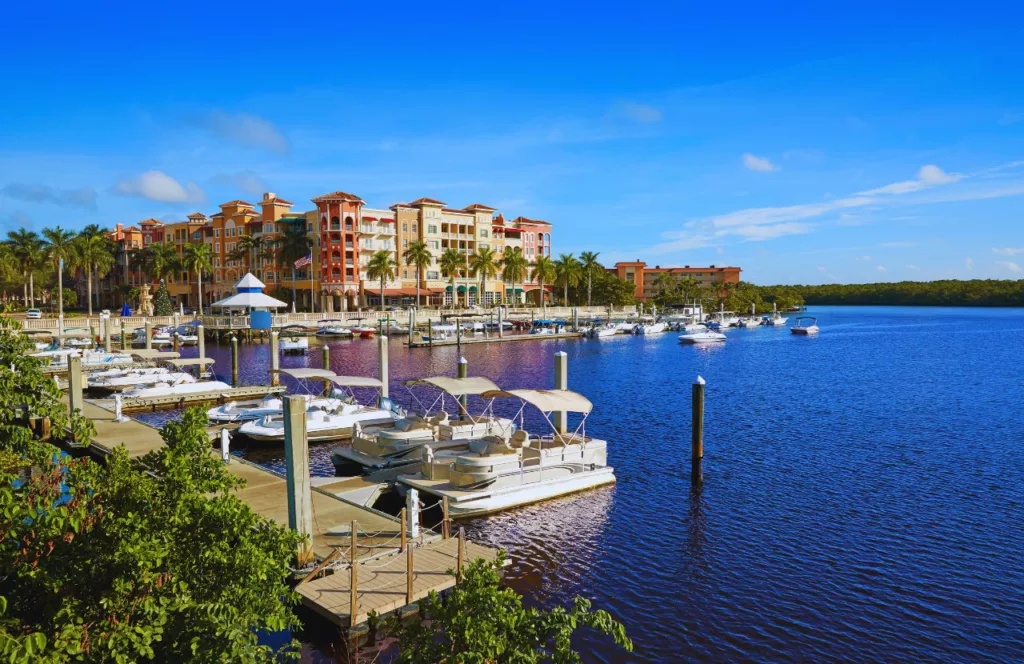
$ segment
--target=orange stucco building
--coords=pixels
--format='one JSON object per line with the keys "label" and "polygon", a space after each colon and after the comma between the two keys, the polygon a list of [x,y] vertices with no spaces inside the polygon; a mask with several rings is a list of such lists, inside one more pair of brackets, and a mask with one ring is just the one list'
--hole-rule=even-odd
{"label": "orange stucco building", "polygon": [[663,267],[659,265],[649,269],[646,263],[638,259],[632,262],[619,262],[607,270],[619,278],[633,283],[635,287],[635,296],[645,302],[659,295],[659,288],[657,281],[659,274],[666,273],[670,274],[678,280],[689,278],[694,280],[703,285],[721,283],[739,283],[741,268],[724,266],[692,267],[688,265],[683,267]]}

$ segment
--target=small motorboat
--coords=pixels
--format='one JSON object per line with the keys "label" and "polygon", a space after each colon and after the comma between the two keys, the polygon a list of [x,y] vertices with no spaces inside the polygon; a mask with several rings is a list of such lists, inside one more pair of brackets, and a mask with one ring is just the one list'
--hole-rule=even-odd
{"label": "small motorboat", "polygon": [[141,368],[104,371],[90,376],[88,380],[88,387],[92,389],[113,392],[154,385],[158,383],[186,383],[195,382],[195,378],[187,373],[171,371],[162,367],[154,368]]}
{"label": "small motorboat", "polygon": [[377,331],[376,327],[363,324],[363,319],[359,318],[354,319],[356,324],[350,328],[353,335],[358,336],[365,339],[372,338]]}
{"label": "small motorboat", "polygon": [[781,316],[778,312],[775,304],[773,302],[773,314],[769,317],[765,316],[764,324],[768,326],[777,327],[784,327],[788,320],[786,317]]}
{"label": "small motorboat", "polygon": [[803,316],[797,318],[795,324],[789,328],[792,334],[809,336],[818,334],[819,330],[816,317],[811,317]]}
{"label": "small motorboat", "polygon": [[692,344],[704,344],[725,342],[727,338],[725,334],[714,330],[706,330],[680,335],[678,338],[681,343]]}
{"label": "small motorboat", "polygon": [[288,326],[283,328],[280,334],[279,349],[282,354],[304,354],[308,351],[309,343],[307,334],[308,330],[301,326]]}
{"label": "small motorboat", "polygon": [[341,320],[326,319],[319,322],[322,324],[316,332],[316,336],[332,338],[352,338],[353,332],[350,328],[345,326]]}
{"label": "small motorboat", "polygon": [[221,381],[194,381],[190,382],[182,378],[175,382],[160,382],[149,386],[139,387],[125,392],[124,396],[131,398],[146,397],[178,397],[198,394],[223,392],[231,389],[230,385]]}
{"label": "small motorboat", "polygon": [[637,325],[634,331],[635,334],[642,335],[649,335],[662,333],[667,330],[667,323],[651,321],[649,322],[643,322]]}
{"label": "small motorboat", "polygon": [[[233,401],[221,406],[209,409],[207,413],[209,421],[216,423],[247,422],[257,420],[266,416],[281,415],[283,411],[283,400],[277,395],[268,395],[258,400],[250,400],[237,402]],[[336,398],[307,395],[307,411],[328,411],[333,410],[343,405],[344,400]]]}

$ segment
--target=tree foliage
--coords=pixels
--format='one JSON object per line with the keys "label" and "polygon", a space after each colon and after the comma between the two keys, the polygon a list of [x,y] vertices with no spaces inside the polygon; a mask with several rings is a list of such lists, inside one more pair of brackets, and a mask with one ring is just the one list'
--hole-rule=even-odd
{"label": "tree foliage", "polygon": [[174,314],[174,308],[168,290],[165,283],[162,280],[155,292],[153,299],[154,315],[159,316],[169,316]]}
{"label": "tree foliage", "polygon": [[767,288],[782,288],[790,290],[804,299],[807,304],[828,305],[873,305],[1017,307],[1024,306],[1024,280],[941,280],[926,282],[907,281],[890,283],[805,285]]}
{"label": "tree foliage", "polygon": [[280,630],[297,626],[290,607],[296,598],[287,585],[288,565],[296,544],[296,535],[256,514],[232,493],[240,484],[210,452],[203,412],[193,409],[160,430],[166,446],[135,462],[119,447],[102,464],[61,455],[53,446],[36,440],[17,414],[22,402],[36,415],[51,417],[54,432],[70,427],[81,440],[91,435],[91,424],[81,417],[69,418],[56,385],[41,373],[39,359],[23,356],[25,343],[5,319],[0,332],[0,451],[34,466],[30,480],[19,481],[10,462],[0,465],[0,658],[10,662],[145,661],[262,662],[293,653],[294,643],[278,654],[257,642],[257,630]]}

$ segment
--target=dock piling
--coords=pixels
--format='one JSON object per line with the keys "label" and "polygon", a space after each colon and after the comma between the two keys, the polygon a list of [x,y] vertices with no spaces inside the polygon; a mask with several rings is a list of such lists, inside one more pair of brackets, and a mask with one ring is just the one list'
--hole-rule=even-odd
{"label": "dock piling", "polygon": [[416,323],[416,307],[409,307],[408,314],[408,325],[410,342],[412,340],[415,329]]}
{"label": "dock piling", "polygon": [[[559,390],[568,390],[567,358],[567,354],[564,350],[555,353],[554,357],[555,361],[554,365],[554,389]],[[552,415],[555,427],[559,433],[563,434],[567,432],[567,413],[564,411],[555,411]]]}
{"label": "dock piling", "polygon": [[180,341],[177,332],[177,326],[172,333],[172,349],[175,353],[180,351]]}
{"label": "dock piling", "polygon": [[124,319],[122,318],[120,321],[121,349],[125,351],[129,349],[129,342],[126,333],[126,328]]}
{"label": "dock piling", "polygon": [[419,507],[418,490],[411,488],[406,492],[406,513],[408,520],[408,534],[412,539],[416,539],[419,535]]}
{"label": "dock piling", "polygon": [[357,580],[358,576],[356,563],[357,555],[357,532],[358,525],[355,519],[351,523],[350,567],[350,622],[353,627],[356,623],[357,611]]}
{"label": "dock piling", "polygon": [[379,380],[382,382],[381,395],[384,399],[389,397],[389,356],[388,337],[381,334],[378,338],[379,372]]}
{"label": "dock piling", "polygon": [[500,306],[497,309],[497,323],[498,337],[503,339],[503,319],[504,307]]}
{"label": "dock piling", "polygon": [[462,581],[462,572],[465,561],[465,528],[460,526],[458,533],[457,565],[457,580]]}
{"label": "dock piling", "polygon": [[414,547],[407,547],[407,577],[406,600],[406,604],[412,604],[414,595]]}
{"label": "dock piling", "polygon": [[104,336],[104,349],[106,353],[110,353],[112,349],[112,345],[110,319],[103,320]]}
{"label": "dock piling", "polygon": [[230,457],[230,432],[225,428],[220,431],[220,448],[222,461],[226,464],[229,463]]}
{"label": "dock piling", "polygon": [[233,387],[237,387],[239,383],[239,358],[238,337],[233,334],[231,336],[231,383]]}
{"label": "dock piling", "polygon": [[432,323],[432,319],[428,319],[427,324],[427,334],[428,346],[432,348],[433,340],[433,334],[432,330],[433,328]]}
{"label": "dock piling", "polygon": [[704,406],[706,381],[699,375],[692,385],[692,411],[691,478],[693,483],[700,483],[702,478],[703,439],[704,421]]}
{"label": "dock piling", "polygon": [[[198,356],[201,360],[206,357],[205,350],[205,331],[204,326],[201,322],[196,328],[197,339],[198,343]],[[200,373],[203,369],[200,365]]]}
{"label": "dock piling", "polygon": [[407,512],[406,508],[402,508],[400,512],[399,519],[401,523],[400,536],[400,551],[404,552],[407,546]]}
{"label": "dock piling", "polygon": [[270,385],[275,386],[280,385],[279,368],[279,333],[273,330],[270,335],[271,366],[270,377]]}
{"label": "dock piling", "polygon": [[145,345],[145,350],[152,350],[152,323],[148,319],[144,319]]}
{"label": "dock piling", "polygon": [[[466,378],[468,375],[468,362],[465,357],[460,356],[458,361],[457,370],[457,374],[458,378]],[[460,418],[467,412],[467,396],[464,394],[458,397],[458,401],[462,412],[458,414]]]}
{"label": "dock piling", "polygon": [[[329,346],[325,344],[322,348],[322,363],[323,369],[330,371],[330,350]],[[323,395],[329,397],[331,394],[333,385],[330,381],[326,380],[324,382],[324,388]]]}
{"label": "dock piling", "polygon": [[442,529],[443,539],[450,539],[450,527],[449,504],[449,498],[445,495],[442,499],[442,506],[443,516]]}
{"label": "dock piling", "polygon": [[304,565],[311,561],[313,556],[313,545],[312,502],[306,421],[307,402],[303,396],[291,395],[284,398],[284,417],[286,478],[289,527],[305,537],[298,547],[297,556],[299,565]]}

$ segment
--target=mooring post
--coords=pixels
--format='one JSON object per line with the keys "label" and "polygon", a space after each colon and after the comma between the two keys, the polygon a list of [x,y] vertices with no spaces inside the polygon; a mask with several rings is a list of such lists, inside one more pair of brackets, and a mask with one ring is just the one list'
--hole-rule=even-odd
{"label": "mooring post", "polygon": [[400,531],[400,540],[401,546],[400,550],[404,552],[407,546],[407,512],[406,508],[402,508],[400,512],[399,518],[401,526]]}
{"label": "mooring post", "polygon": [[104,349],[106,353],[110,353],[112,349],[112,340],[110,320],[108,319],[103,321],[104,335]]}
{"label": "mooring post", "polygon": [[578,307],[574,307],[572,311],[573,331],[576,332],[579,330],[579,311]]}
{"label": "mooring post", "polygon": [[129,421],[129,418],[125,417],[122,412],[123,404],[123,396],[119,393],[114,394],[115,412],[114,422],[121,423]]}
{"label": "mooring post", "polygon": [[233,387],[237,387],[239,383],[239,360],[238,337],[233,334],[231,336],[231,383]]}
{"label": "mooring post", "polygon": [[356,564],[357,554],[357,531],[358,525],[354,519],[351,523],[350,567],[350,626],[354,627],[357,623],[356,618],[358,612],[357,599],[357,568]]}
{"label": "mooring post", "polygon": [[[83,378],[81,357],[68,357],[68,361],[69,407],[69,412],[73,416],[76,410],[83,410]],[[72,437],[72,442],[76,442]]]}
{"label": "mooring post", "polygon": [[291,395],[285,397],[283,406],[285,442],[288,519],[288,526],[304,537],[297,550],[298,565],[304,565],[312,560],[313,554],[312,538],[313,534],[312,513],[312,502],[306,421],[307,402],[303,396]]}
{"label": "mooring post", "polygon": [[381,395],[384,399],[389,397],[389,356],[388,337],[381,334],[378,338],[379,372],[379,380],[382,382]]}
{"label": "mooring post", "polygon": [[[460,356],[458,361],[457,374],[458,378],[466,378],[468,375],[468,362],[465,358]],[[461,407],[461,413],[458,414],[460,418],[464,417],[467,412],[467,396],[463,394],[458,397],[458,401]]]}
{"label": "mooring post", "polygon": [[279,373],[279,333],[273,330],[270,335],[271,366],[270,375],[270,382],[271,386],[278,386],[280,382]]}
{"label": "mooring post", "polygon": [[[205,352],[205,332],[204,325],[200,323],[200,324],[196,326],[196,330],[198,345],[198,356],[201,360],[206,357]],[[203,368],[200,364],[200,373]]]}
{"label": "mooring post", "polygon": [[96,323],[90,319],[88,324],[89,326],[90,342],[95,349],[98,337]]}
{"label": "mooring post", "polygon": [[418,490],[409,488],[406,494],[406,512],[408,520],[408,529],[409,537],[415,540],[419,535],[419,509]]}
{"label": "mooring post", "polygon": [[457,580],[462,581],[462,571],[465,561],[465,533],[464,528],[460,526],[458,533],[457,569]]}
{"label": "mooring post", "polygon": [[693,482],[699,483],[702,479],[703,438],[704,422],[704,407],[706,382],[699,374],[692,387],[692,435],[691,456],[692,468],[691,478]]}
{"label": "mooring post", "polygon": [[[324,370],[330,371],[330,348],[325,344],[322,348],[322,361]],[[332,392],[332,383],[328,380],[324,380],[324,386],[323,395],[329,397]]]}
{"label": "mooring post", "polygon": [[126,334],[126,327],[124,319],[120,319],[120,324],[121,346],[122,350],[128,350],[129,346],[129,341]]}
{"label": "mooring post", "polygon": [[500,306],[497,309],[497,323],[498,337],[501,338],[503,337],[503,317],[504,307]]}
{"label": "mooring post", "polygon": [[221,430],[220,435],[220,448],[222,461],[226,464],[230,461],[230,432],[226,428]]}
{"label": "mooring post", "polygon": [[442,499],[442,508],[443,516],[442,529],[443,539],[450,539],[450,528],[449,505],[449,498],[445,495]]}
{"label": "mooring post", "polygon": [[428,318],[427,333],[428,347],[432,347],[433,338],[432,325],[432,319]]}
{"label": "mooring post", "polygon": [[172,348],[174,352],[179,352],[180,344],[178,334],[178,329],[176,325],[172,333]]}
{"label": "mooring post", "polygon": [[144,319],[145,346],[145,350],[152,350],[152,323],[148,319]]}
{"label": "mooring post", "polygon": [[455,320],[457,348],[461,349],[461,342],[462,326],[460,321],[457,317]]}
{"label": "mooring post", "polygon": [[[555,352],[554,359],[554,389],[559,390],[568,390],[568,384],[567,353],[564,351]],[[567,413],[564,411],[555,411],[553,414],[553,423],[558,432],[562,434],[567,433]]]}
{"label": "mooring post", "polygon": [[407,604],[413,604],[414,584],[414,547],[407,547],[407,577],[406,600]]}
{"label": "mooring post", "polygon": [[416,324],[416,307],[409,307],[408,314],[408,320],[409,338],[412,342]]}

